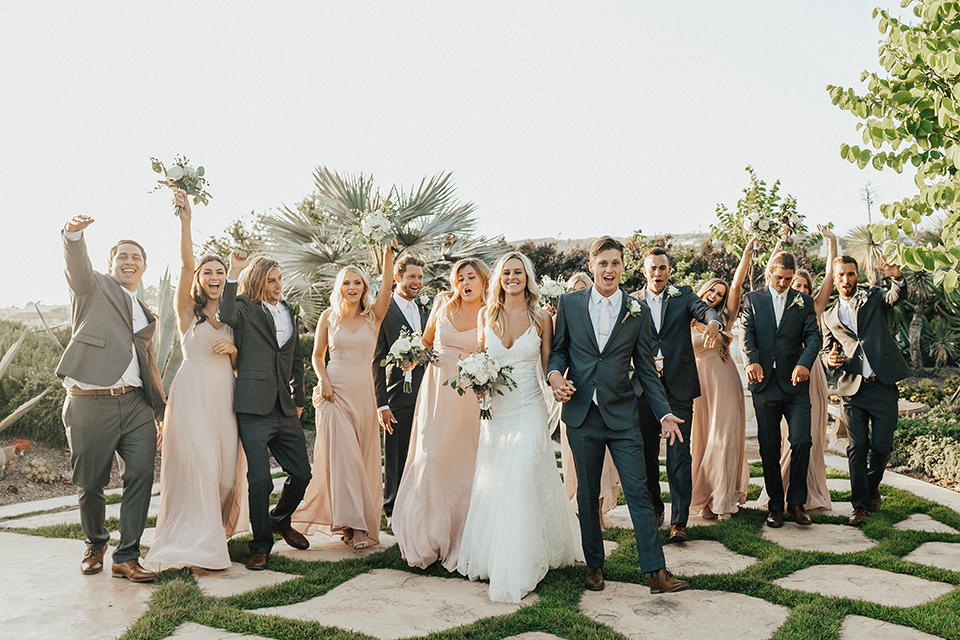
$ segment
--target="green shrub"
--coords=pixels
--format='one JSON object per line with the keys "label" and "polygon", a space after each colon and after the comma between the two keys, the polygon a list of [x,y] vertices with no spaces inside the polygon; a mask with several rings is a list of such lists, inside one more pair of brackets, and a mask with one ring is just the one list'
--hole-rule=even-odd
{"label": "green shrub", "polygon": [[954,482],[960,482],[960,443],[952,438],[921,435],[906,447],[907,466],[919,470],[928,475]]}

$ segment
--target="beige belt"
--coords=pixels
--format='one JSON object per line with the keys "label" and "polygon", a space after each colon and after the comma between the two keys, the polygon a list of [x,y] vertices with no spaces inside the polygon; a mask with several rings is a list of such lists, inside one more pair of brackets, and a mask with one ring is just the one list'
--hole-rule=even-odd
{"label": "beige belt", "polygon": [[74,386],[67,390],[68,395],[75,396],[82,396],[105,397],[121,395],[136,390],[141,389],[141,387],[129,386],[124,386],[106,389],[98,389],[84,390]]}

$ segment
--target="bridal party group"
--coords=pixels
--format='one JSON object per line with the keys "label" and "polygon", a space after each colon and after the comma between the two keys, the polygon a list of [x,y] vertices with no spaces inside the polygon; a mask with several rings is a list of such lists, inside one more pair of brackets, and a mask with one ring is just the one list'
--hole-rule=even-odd
{"label": "bridal party group", "polygon": [[[584,562],[584,588],[604,589],[603,518],[623,496],[633,524],[639,565],[655,594],[688,588],[665,565],[659,529],[668,519],[670,543],[684,544],[689,517],[728,520],[746,502],[749,476],[745,450],[746,408],[737,348],[757,419],[767,526],[810,525],[810,512],[831,508],[824,461],[828,408],[827,375],[835,378],[847,435],[853,512],[848,523],[856,527],[880,507],[879,485],[891,450],[897,418],[897,383],[908,369],[886,323],[886,313],[907,295],[899,267],[884,260],[881,271],[892,280],[889,289],[858,287],[858,265],[852,257],[838,254],[834,233],[818,226],[830,249],[821,285],[779,245],[764,268],[766,287],[743,293],[757,241],[748,242],[732,281],[712,278],[696,290],[672,282],[668,251],[654,246],[643,258],[644,289],[623,291],[624,246],[613,237],[600,237],[589,249],[589,271],[573,275],[555,307],[544,304],[531,260],[511,250],[490,267],[478,258],[463,258],[450,269],[449,289],[431,298],[422,294],[424,261],[391,242],[382,248],[382,285],[376,292],[365,269],[349,265],[337,273],[328,306],[317,322],[311,364],[319,382],[310,394],[305,388],[299,309],[283,299],[283,266],[263,255],[194,258],[189,201],[178,190],[181,270],[173,305],[184,359],[166,396],[152,345],[157,318],[135,295],[148,261],[142,244],[122,239],[110,250],[107,273],[94,271],[83,237],[94,219],[76,215],[61,231],[72,306],[72,335],[57,370],[67,391],[63,412],[86,545],[80,571],[88,576],[103,571],[107,544],[104,491],[115,455],[122,462],[123,495],[112,575],[148,583],[163,569],[188,566],[222,571],[231,565],[226,540],[240,533],[250,533],[248,570],[266,569],[276,534],[293,549],[307,549],[314,534],[323,533],[357,552],[379,545],[384,515],[407,564],[424,569],[434,564],[489,583],[490,599],[518,603],[553,568]],[[465,357],[482,351],[509,377],[509,383],[476,394],[455,384]],[[147,521],[156,451],[161,450],[160,505],[154,542],[141,560],[140,540]],[[411,338],[433,354],[428,364],[399,363],[389,357],[397,342]],[[300,416],[307,401],[315,408],[316,434],[311,465]],[[662,500],[659,453],[664,442],[669,501]],[[286,473],[275,505],[271,458]],[[559,471],[550,437],[557,428],[561,445]]]}

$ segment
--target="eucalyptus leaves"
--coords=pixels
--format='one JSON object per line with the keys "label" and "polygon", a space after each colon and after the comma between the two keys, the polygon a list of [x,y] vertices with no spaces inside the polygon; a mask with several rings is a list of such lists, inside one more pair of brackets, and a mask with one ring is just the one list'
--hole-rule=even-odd
{"label": "eucalyptus leaves", "polygon": [[[164,176],[151,191],[152,192],[164,187],[181,190],[188,195],[193,197],[194,205],[202,202],[205,206],[212,197],[206,190],[208,182],[204,176],[205,171],[203,166],[194,167],[190,166],[189,161],[185,156],[178,155],[169,169],[165,167],[164,163],[155,157],[150,157],[152,164],[153,171]],[[175,208],[175,215],[180,216],[182,210],[179,206]]]}

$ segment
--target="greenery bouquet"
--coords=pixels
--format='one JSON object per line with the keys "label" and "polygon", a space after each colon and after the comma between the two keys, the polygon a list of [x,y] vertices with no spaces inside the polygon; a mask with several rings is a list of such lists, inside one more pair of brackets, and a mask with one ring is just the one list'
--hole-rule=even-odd
{"label": "greenery bouquet", "polygon": [[[163,179],[157,180],[158,184],[151,192],[164,187],[181,190],[193,198],[194,205],[202,202],[205,206],[212,197],[206,190],[207,181],[204,176],[205,171],[203,166],[193,167],[189,165],[189,161],[186,157],[178,155],[169,169],[165,167],[164,163],[155,157],[150,158],[154,172],[165,175]],[[181,207],[175,207],[175,213],[178,217],[182,212]]]}

